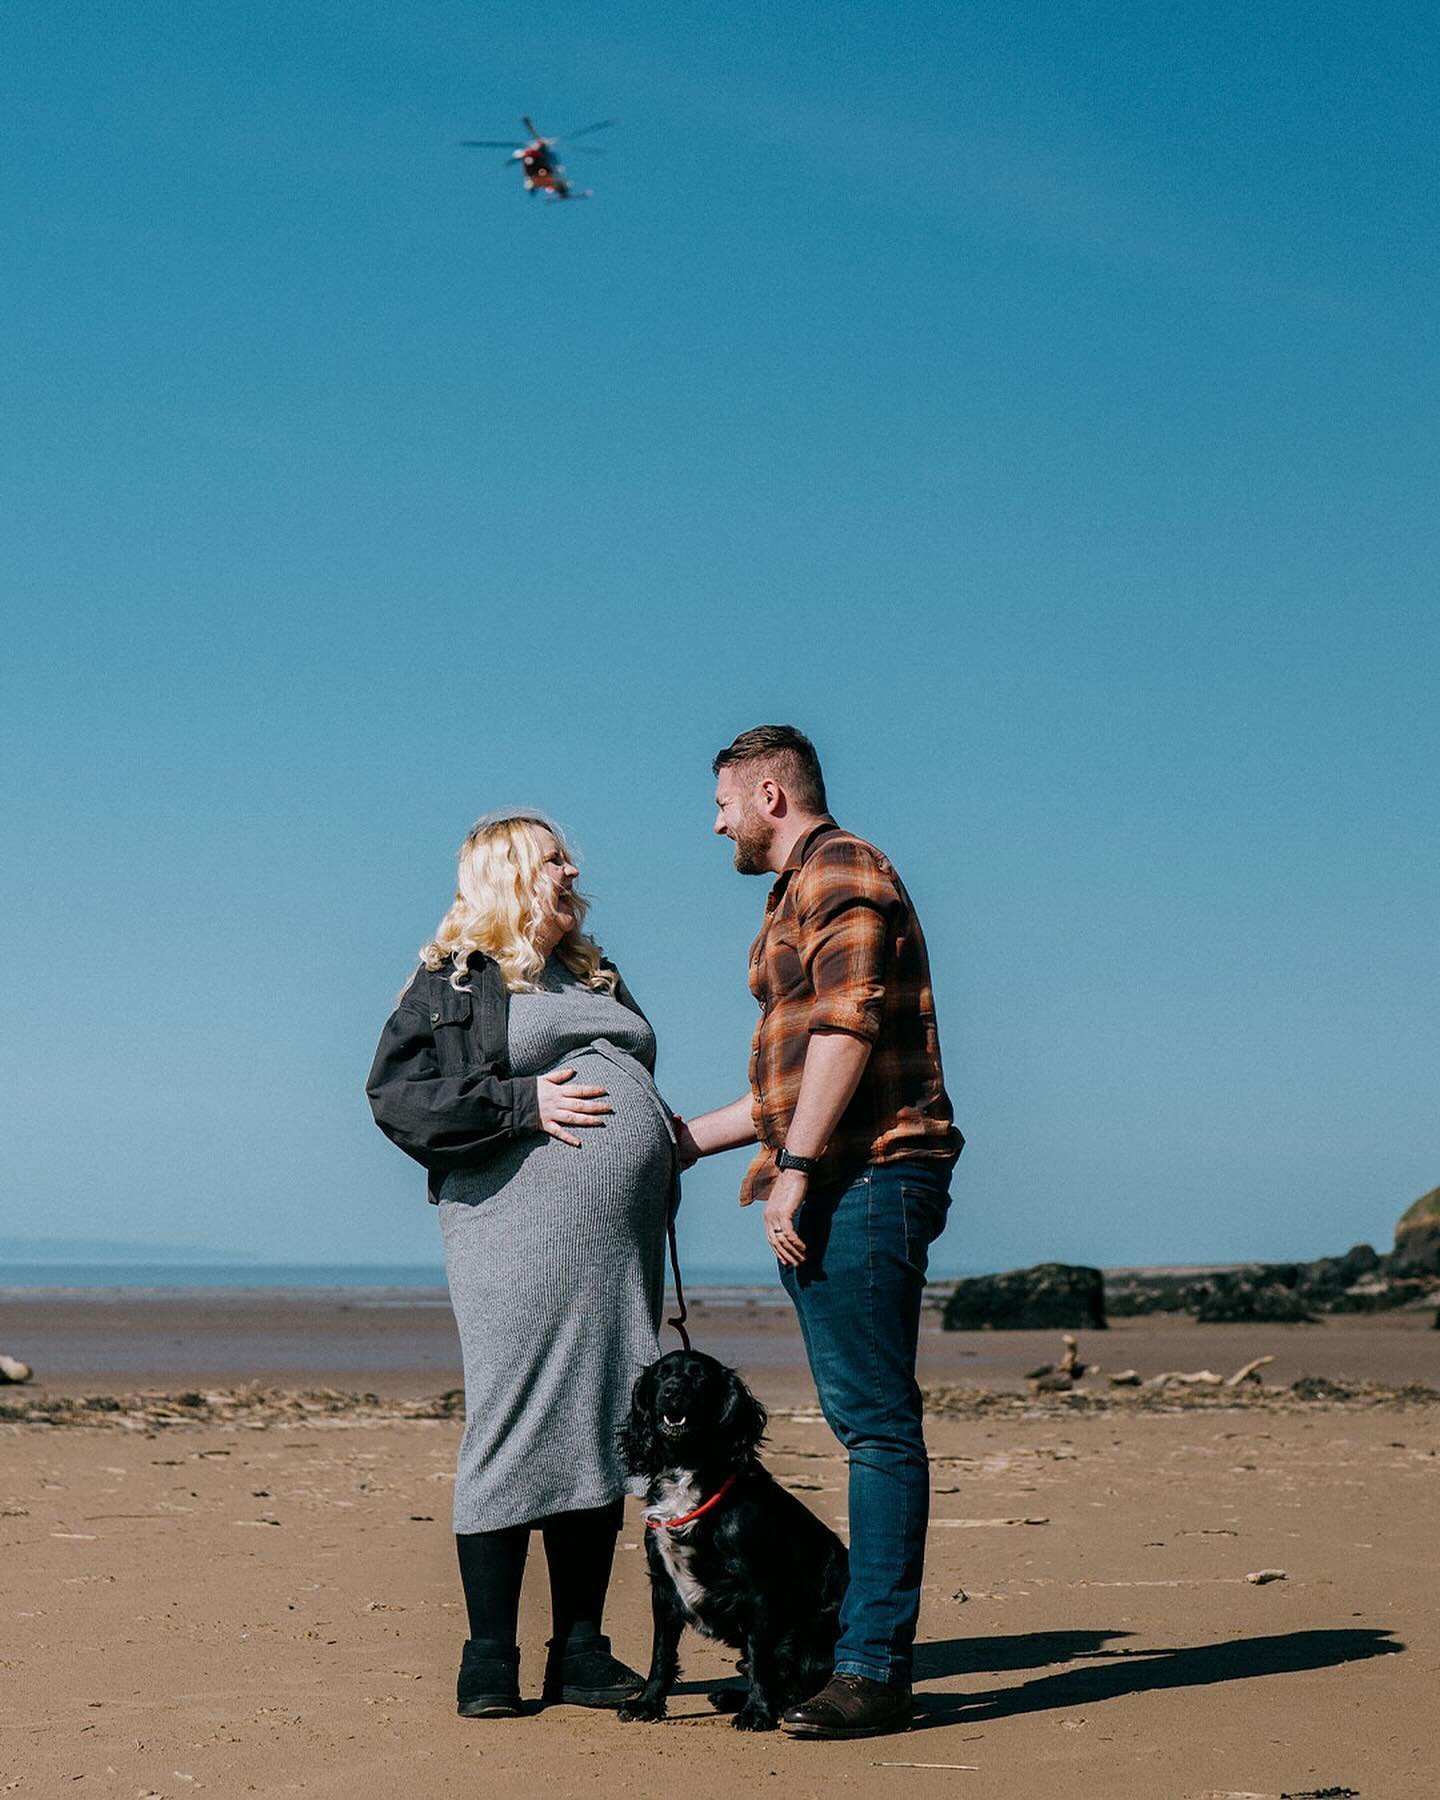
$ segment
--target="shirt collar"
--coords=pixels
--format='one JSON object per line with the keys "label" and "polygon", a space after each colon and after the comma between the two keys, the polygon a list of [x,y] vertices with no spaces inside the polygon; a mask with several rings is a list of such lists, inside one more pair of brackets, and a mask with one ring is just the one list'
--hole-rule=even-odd
{"label": "shirt collar", "polygon": [[815,827],[796,841],[786,862],[778,873],[767,898],[767,911],[775,905],[785,890],[793,873],[803,867],[822,835],[838,828],[834,819],[828,813]]}
{"label": "shirt collar", "polygon": [[781,872],[783,874],[803,866],[821,835],[831,830],[838,829],[833,818],[827,814],[811,831],[797,840]]}

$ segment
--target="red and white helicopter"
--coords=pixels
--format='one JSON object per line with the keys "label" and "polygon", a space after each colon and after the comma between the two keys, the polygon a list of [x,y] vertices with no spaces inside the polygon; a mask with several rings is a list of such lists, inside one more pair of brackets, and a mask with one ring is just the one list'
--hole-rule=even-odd
{"label": "red and white helicopter", "polygon": [[[504,164],[519,162],[523,172],[525,189],[531,193],[542,192],[548,201],[563,201],[590,197],[590,190],[577,191],[565,177],[564,167],[554,153],[559,144],[573,145],[576,140],[613,126],[617,121],[607,120],[594,123],[562,137],[548,138],[540,134],[530,117],[524,117],[521,122],[532,136],[525,142],[498,140],[462,140],[462,147],[503,148],[511,151]],[[604,147],[581,144],[577,146],[582,152],[601,153]]]}

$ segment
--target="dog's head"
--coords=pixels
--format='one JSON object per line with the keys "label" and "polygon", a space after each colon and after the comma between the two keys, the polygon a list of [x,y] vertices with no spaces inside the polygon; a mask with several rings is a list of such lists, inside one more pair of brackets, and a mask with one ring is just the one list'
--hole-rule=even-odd
{"label": "dog's head", "polygon": [[646,1368],[635,1382],[629,1416],[619,1435],[620,1448],[630,1474],[648,1477],[663,1469],[738,1468],[749,1462],[759,1449],[768,1423],[765,1409],[733,1370],[701,1352],[675,1351]]}

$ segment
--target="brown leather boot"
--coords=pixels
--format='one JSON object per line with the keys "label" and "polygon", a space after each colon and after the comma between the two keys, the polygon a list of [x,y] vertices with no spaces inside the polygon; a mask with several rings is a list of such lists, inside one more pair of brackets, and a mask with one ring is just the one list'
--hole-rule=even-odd
{"label": "brown leather boot", "polygon": [[793,1736],[832,1739],[868,1737],[909,1729],[913,1712],[910,1691],[851,1674],[838,1672],[815,1697],[784,1712],[781,1721],[782,1729]]}

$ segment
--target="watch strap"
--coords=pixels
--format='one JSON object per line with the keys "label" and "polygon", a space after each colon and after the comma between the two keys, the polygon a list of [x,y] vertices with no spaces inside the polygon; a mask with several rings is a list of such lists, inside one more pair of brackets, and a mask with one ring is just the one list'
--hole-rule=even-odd
{"label": "watch strap", "polygon": [[783,1147],[776,1152],[776,1166],[782,1170],[794,1170],[813,1176],[819,1168],[820,1160],[818,1156],[802,1156],[793,1154]]}

